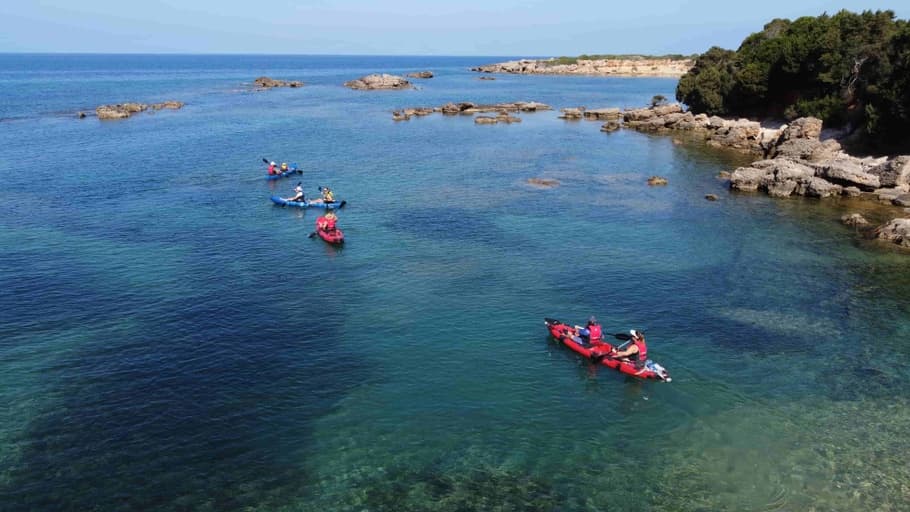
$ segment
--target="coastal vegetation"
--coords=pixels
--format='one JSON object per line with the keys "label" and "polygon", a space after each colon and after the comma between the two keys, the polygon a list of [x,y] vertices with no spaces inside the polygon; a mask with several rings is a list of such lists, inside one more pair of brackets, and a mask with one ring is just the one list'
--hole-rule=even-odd
{"label": "coastal vegetation", "polygon": [[765,25],[763,30],[747,37],[736,51],[713,47],[697,57],[695,66],[679,80],[675,98],[689,106],[692,112],[719,115],[793,119],[810,115],[822,119],[827,127],[840,127],[855,135],[856,141],[892,149],[908,149],[910,142],[904,135],[910,126],[910,22],[896,19],[893,10],[856,13],[843,10],[835,14],[799,18],[795,20],[775,19]]}

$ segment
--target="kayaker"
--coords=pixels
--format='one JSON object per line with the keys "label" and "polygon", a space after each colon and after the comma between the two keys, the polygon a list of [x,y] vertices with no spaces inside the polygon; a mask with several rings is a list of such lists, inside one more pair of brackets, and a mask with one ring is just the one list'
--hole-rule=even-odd
{"label": "kayaker", "polygon": [[586,326],[575,325],[575,332],[580,335],[588,337],[590,343],[602,341],[602,328],[593,315],[588,320]]}
{"label": "kayaker", "polygon": [[286,201],[299,202],[305,202],[305,197],[302,185],[302,182],[298,182],[294,190],[295,194],[293,197],[285,198]]}
{"label": "kayaker", "polygon": [[318,187],[322,195],[322,199],[315,199],[310,202],[314,203],[321,203],[330,204],[335,202],[334,196],[332,191],[327,187]]}
{"label": "kayaker", "polygon": [[276,162],[272,161],[269,164],[268,169],[268,173],[269,175],[273,175],[278,174],[277,170],[277,166]]}
{"label": "kayaker", "polygon": [[288,164],[285,162],[284,161],[281,165],[280,169],[280,173],[284,173],[284,172],[288,171]]}
{"label": "kayaker", "polygon": [[321,217],[317,221],[317,228],[325,232],[334,232],[336,228],[337,217],[333,210],[329,210]]}
{"label": "kayaker", "polygon": [[623,351],[618,351],[614,348],[611,352],[610,357],[627,361],[634,363],[637,368],[643,368],[647,360],[647,348],[644,335],[639,331],[632,329],[630,333],[632,337],[630,346]]}

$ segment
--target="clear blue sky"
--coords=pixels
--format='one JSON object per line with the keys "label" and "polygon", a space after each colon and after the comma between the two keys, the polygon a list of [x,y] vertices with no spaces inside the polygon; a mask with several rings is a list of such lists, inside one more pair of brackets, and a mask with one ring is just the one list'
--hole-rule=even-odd
{"label": "clear blue sky", "polygon": [[0,52],[225,53],[495,55],[545,56],[590,53],[699,53],[714,45],[735,49],[742,39],[776,17],[792,18],[841,10],[891,9],[902,19],[910,18],[910,0],[875,1],[764,0],[749,2],[722,0],[656,1],[562,0],[216,0],[4,0],[0,14]]}

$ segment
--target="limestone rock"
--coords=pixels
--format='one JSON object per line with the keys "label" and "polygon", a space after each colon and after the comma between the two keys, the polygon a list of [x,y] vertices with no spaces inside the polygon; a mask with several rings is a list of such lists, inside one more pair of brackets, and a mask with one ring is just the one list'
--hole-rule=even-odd
{"label": "limestone rock", "polygon": [[858,188],[854,186],[848,186],[843,189],[842,194],[848,197],[858,197],[862,195],[862,191]]}
{"label": "limestone rock", "polygon": [[892,204],[899,206],[906,207],[910,207],[910,194],[905,193],[892,199]]}
{"label": "limestone rock", "polygon": [[476,116],[474,119],[475,124],[495,124],[499,122],[496,116]]}
{"label": "limestone rock", "polygon": [[487,76],[481,76],[476,79],[481,80],[492,81],[497,79],[495,77]]}
{"label": "limestone rock", "polygon": [[878,176],[869,173],[865,171],[861,163],[857,159],[850,157],[840,157],[832,160],[829,160],[815,164],[819,176],[836,183],[842,183],[848,186],[856,186],[861,189],[866,190],[872,190],[880,187],[880,181]]}
{"label": "limestone rock", "polygon": [[407,73],[407,77],[411,78],[426,79],[434,78],[434,74],[430,71],[422,71],[418,72]]}
{"label": "limestone rock", "polygon": [[706,194],[705,197],[706,200],[711,201],[717,201],[718,198],[717,195],[713,194]]}
{"label": "limestone rock", "polygon": [[799,181],[797,193],[799,195],[822,198],[837,196],[841,195],[843,191],[843,187],[839,185],[831,183],[823,179],[816,177],[810,177]]}
{"label": "limestone rock", "polygon": [[817,140],[802,138],[796,138],[784,141],[769,149],[769,156],[776,158],[783,157],[798,160],[805,160],[815,162],[819,162],[836,158],[841,150],[840,144],[834,140],[829,140],[822,142]]}
{"label": "limestone rock", "polygon": [[600,109],[584,110],[584,118],[594,120],[617,120],[622,118],[622,111],[618,108],[604,108]]}
{"label": "limestone rock", "polygon": [[868,225],[868,221],[859,213],[855,213],[851,214],[846,214],[841,217],[841,222],[845,224],[851,226],[863,226]]}
{"label": "limestone rock", "polygon": [[868,172],[879,177],[881,187],[893,187],[910,184],[910,156],[904,155],[893,158],[868,170]]}
{"label": "limestone rock", "polygon": [[667,185],[668,183],[667,179],[659,176],[651,176],[647,182],[649,186],[660,186]]}
{"label": "limestone rock", "polygon": [[732,189],[747,191],[757,191],[761,182],[763,177],[770,173],[765,169],[760,169],[752,167],[739,167],[733,171],[730,177],[730,185]]}
{"label": "limestone rock", "polygon": [[263,76],[262,77],[256,78],[253,83],[255,87],[262,89],[267,89],[279,87],[284,87],[297,88],[303,86],[303,82],[297,81],[289,81],[273,79],[269,77]]}
{"label": "limestone rock", "polygon": [[186,105],[182,102],[173,100],[169,100],[164,102],[152,104],[148,107],[154,110],[171,109],[176,110],[181,108]]}
{"label": "limestone rock", "polygon": [[405,78],[398,76],[387,74],[372,74],[353,80],[344,83],[345,86],[356,90],[394,90],[409,89],[413,87]]}
{"label": "limestone rock", "polygon": [[797,139],[811,139],[818,140],[822,130],[822,120],[812,117],[803,117],[792,121],[787,127],[782,130],[781,137],[781,141],[785,141]]}
{"label": "limestone rock", "polygon": [[876,238],[883,240],[891,241],[901,246],[910,248],[910,218],[896,218],[886,224],[876,228],[875,233]]}
{"label": "limestone rock", "polygon": [[716,178],[720,179],[729,180],[731,177],[731,173],[728,171],[720,171],[716,177]]}
{"label": "limestone rock", "polygon": [[561,119],[574,120],[578,120],[583,117],[584,107],[578,107],[576,108],[562,108],[562,114],[558,117]]}
{"label": "limestone rock", "polygon": [[616,120],[609,120],[601,126],[600,131],[605,132],[611,132],[619,130],[621,128],[621,124]]}

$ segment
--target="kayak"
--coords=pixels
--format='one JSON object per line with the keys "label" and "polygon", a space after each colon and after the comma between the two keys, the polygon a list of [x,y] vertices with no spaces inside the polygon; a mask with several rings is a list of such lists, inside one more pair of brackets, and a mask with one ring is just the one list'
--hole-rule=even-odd
{"label": "kayak", "polygon": [[344,241],[344,236],[342,230],[337,228],[331,232],[327,231],[317,228],[316,233],[325,241],[330,244],[342,244]]}
{"label": "kayak", "polygon": [[314,207],[328,209],[335,209],[342,208],[346,203],[346,201],[328,203],[305,201],[289,201],[278,196],[271,196],[271,200],[276,204],[283,206],[287,206],[303,208]]}
{"label": "kayak", "polygon": [[302,174],[302,171],[295,166],[279,174],[270,175],[266,175],[265,180],[277,180],[291,175],[295,173],[299,173]]}
{"label": "kayak", "polygon": [[591,360],[627,375],[643,379],[652,379],[667,382],[672,382],[669,374],[662,366],[648,359],[643,368],[637,368],[634,363],[610,357],[609,353],[614,347],[610,343],[603,341],[588,342],[584,337],[575,335],[570,332],[571,326],[550,318],[546,318],[545,323],[553,338],[561,342],[572,350]]}

